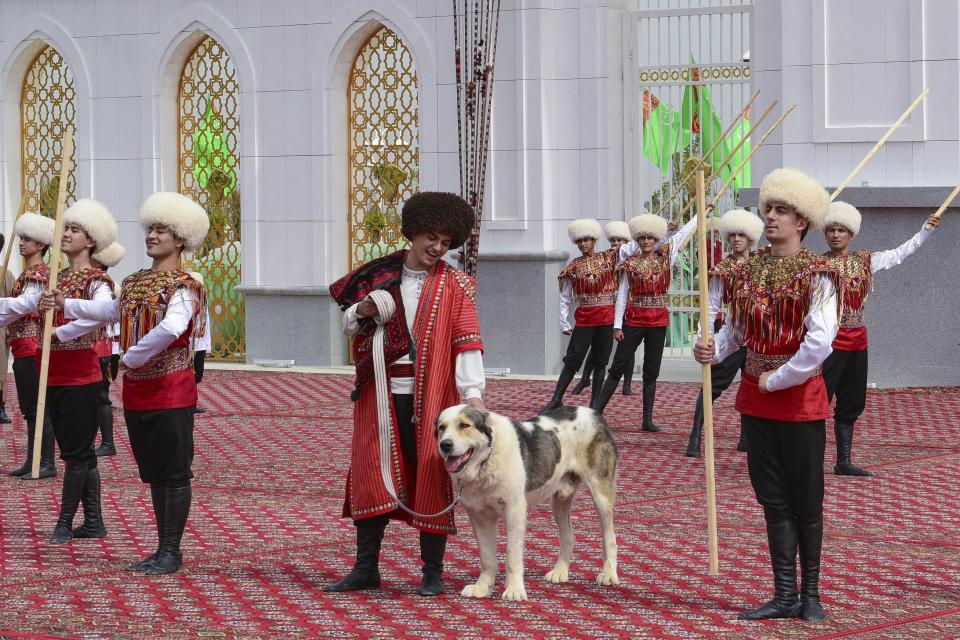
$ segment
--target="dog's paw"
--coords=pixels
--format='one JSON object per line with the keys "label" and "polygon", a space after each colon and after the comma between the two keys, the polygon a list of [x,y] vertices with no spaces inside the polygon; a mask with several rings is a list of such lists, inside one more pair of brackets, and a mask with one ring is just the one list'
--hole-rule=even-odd
{"label": "dog's paw", "polygon": [[506,588],[502,595],[502,600],[507,601],[526,601],[528,598],[525,589],[522,585]]}
{"label": "dog's paw", "polygon": [[552,583],[564,583],[569,581],[569,567],[557,564],[552,570],[545,575],[545,580]]}
{"label": "dog's paw", "polygon": [[484,598],[490,596],[490,588],[478,582],[473,584],[468,585],[461,590],[461,596],[465,597],[480,598]]}
{"label": "dog's paw", "polygon": [[599,585],[611,586],[619,585],[620,581],[616,571],[611,571],[605,570],[598,574],[595,582]]}

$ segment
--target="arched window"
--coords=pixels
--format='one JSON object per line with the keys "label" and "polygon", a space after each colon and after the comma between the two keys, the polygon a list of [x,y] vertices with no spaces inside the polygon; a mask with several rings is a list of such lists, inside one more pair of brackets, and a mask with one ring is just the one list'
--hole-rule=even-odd
{"label": "arched window", "polygon": [[244,300],[233,289],[241,284],[241,227],[239,177],[239,91],[236,70],[227,52],[217,40],[207,36],[188,57],[180,77],[178,97],[179,161],[179,190],[204,206],[210,217],[210,231],[203,245],[194,252],[188,266],[202,274],[205,280],[213,339],[210,357],[223,360],[245,360]]}
{"label": "arched window", "polygon": [[[73,76],[65,60],[53,47],[45,46],[30,64],[25,75],[21,94],[20,109],[21,135],[21,192],[25,200],[25,210],[42,213],[51,217],[55,217],[63,139],[69,131],[76,137],[76,94]],[[70,205],[76,198],[76,151],[70,159],[66,202]]]}
{"label": "arched window", "polygon": [[352,65],[348,95],[349,121],[349,198],[350,268],[404,247],[407,243],[400,232],[400,207],[404,201],[419,190],[419,119],[417,78],[412,55],[397,34],[384,27],[374,33],[361,48]]}

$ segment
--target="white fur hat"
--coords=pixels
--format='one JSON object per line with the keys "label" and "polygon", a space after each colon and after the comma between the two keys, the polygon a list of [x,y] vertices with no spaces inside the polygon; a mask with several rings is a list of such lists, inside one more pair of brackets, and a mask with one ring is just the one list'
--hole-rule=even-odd
{"label": "white fur hat", "polygon": [[35,213],[30,212],[21,215],[15,224],[14,231],[15,235],[33,240],[43,245],[49,246],[54,242],[55,226],[55,221],[51,218]]}
{"label": "white fur hat", "polygon": [[768,174],[761,183],[759,199],[760,211],[764,211],[766,201],[780,201],[794,208],[799,215],[807,219],[811,230],[819,228],[823,223],[830,201],[829,196],[818,180],[796,169],[790,168],[778,168]]}
{"label": "white fur hat", "polygon": [[660,241],[665,235],[668,225],[666,219],[654,214],[644,213],[632,218],[629,222],[629,227],[631,238],[636,239],[642,235],[650,235]]}
{"label": "white fur hat", "polygon": [[83,228],[89,238],[96,242],[91,254],[97,253],[105,249],[112,243],[116,241],[118,236],[118,229],[117,225],[108,209],[101,203],[92,199],[79,199],[64,211],[63,222],[65,226],[75,224]]}
{"label": "white fur hat", "polygon": [[859,211],[853,206],[845,202],[837,201],[830,204],[824,223],[824,227],[832,225],[839,225],[848,229],[853,236],[858,235],[861,225],[861,221],[862,217]]}
{"label": "white fur hat", "polygon": [[204,287],[205,283],[203,275],[199,272],[194,271],[189,273],[189,275],[201,285]]}
{"label": "white fur hat", "polygon": [[91,259],[99,263],[105,267],[113,267],[119,264],[125,255],[125,248],[117,242],[113,242],[105,248],[98,252],[91,255]]}
{"label": "white fur hat", "polygon": [[720,233],[723,238],[727,238],[730,234],[744,234],[754,245],[758,242],[763,233],[764,225],[763,221],[756,215],[744,209],[734,209],[725,213],[720,219],[719,227]]}
{"label": "white fur hat", "polygon": [[601,228],[599,223],[593,219],[577,219],[569,223],[567,230],[570,241],[576,243],[579,239],[586,238],[600,239],[601,234]]}
{"label": "white fur hat", "polygon": [[623,221],[610,221],[605,225],[604,230],[607,240],[611,240],[614,238],[621,238],[629,241],[631,237],[630,234],[629,225]]}
{"label": "white fur hat", "polygon": [[154,224],[161,224],[167,226],[175,237],[183,241],[185,250],[192,251],[201,245],[209,230],[209,218],[205,210],[191,198],[175,192],[157,192],[147,198],[141,209],[140,216],[142,226],[145,230]]}

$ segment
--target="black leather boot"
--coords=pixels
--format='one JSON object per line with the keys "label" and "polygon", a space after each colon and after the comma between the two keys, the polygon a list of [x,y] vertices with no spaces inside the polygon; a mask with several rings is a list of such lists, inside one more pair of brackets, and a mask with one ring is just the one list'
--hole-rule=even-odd
{"label": "black leather boot", "polygon": [[355,521],[357,537],[356,561],[354,566],[346,576],[337,582],[324,586],[322,591],[329,592],[342,592],[375,589],[379,589],[381,582],[381,577],[379,571],[379,558],[382,540],[388,519],[385,515],[372,518]]}
{"label": "black leather boot", "polygon": [[55,438],[53,432],[52,424],[48,418],[44,424],[41,443],[41,458],[38,478],[33,478],[30,472],[19,477],[23,480],[27,480],[42,479],[57,476],[55,457]]}
{"label": "black leather boot", "polygon": [[557,382],[554,393],[550,401],[538,414],[541,414],[561,407],[563,397],[569,385],[577,372],[568,365],[564,365]]}
{"label": "black leather boot", "polygon": [[653,410],[656,394],[656,382],[648,383],[643,383],[643,415],[642,430],[649,432],[659,432],[660,428],[653,422]]}
{"label": "black leather boot", "polygon": [[27,429],[26,452],[26,459],[22,466],[8,472],[8,475],[15,477],[21,477],[30,473],[32,465],[34,443],[35,427],[34,421],[28,420],[26,422]]}
{"label": "black leather boot", "polygon": [[736,449],[739,452],[747,452],[748,450],[747,440],[744,432],[742,424],[741,424],[739,437]]}
{"label": "black leather boot", "polygon": [[823,528],[822,513],[815,516],[798,518],[799,544],[799,551],[801,570],[801,585],[800,596],[801,606],[800,617],[806,621],[822,621],[826,615],[820,603],[819,588],[819,581]]}
{"label": "black leather boot", "polygon": [[5,406],[2,404],[0,404],[0,424],[12,424],[12,419],[8,415],[5,410]]}
{"label": "black leather boot", "polygon": [[632,390],[632,380],[634,373],[634,360],[631,358],[627,368],[624,372],[623,377],[622,394],[625,396],[634,396],[635,394]]}
{"label": "black leather boot", "polygon": [[420,531],[420,541],[421,557],[423,564],[421,585],[416,593],[423,596],[435,596],[445,593],[445,588],[442,576],[443,568],[443,560],[447,538],[446,534],[435,534]]}
{"label": "black leather boot", "polygon": [[99,457],[116,455],[116,449],[114,441],[113,428],[113,408],[109,398],[109,386],[102,392],[106,397],[101,399],[101,403],[98,407],[98,424],[101,435],[101,446],[95,449],[95,454]]}
{"label": "black leather boot", "polygon": [[606,377],[595,398],[591,400],[590,408],[595,410],[597,413],[602,414],[609,401],[616,390],[620,380],[618,376],[611,374]]}
{"label": "black leather boot", "polygon": [[101,482],[98,468],[88,470],[86,483],[82,499],[84,518],[83,524],[73,531],[73,538],[90,538],[97,539],[106,537],[107,533],[102,517]]}
{"label": "black leather boot", "polygon": [[151,576],[172,574],[179,570],[182,565],[181,543],[190,508],[192,497],[192,487],[188,484],[184,486],[166,486],[165,491],[163,536],[160,540],[159,548],[155,559],[146,570],[145,574]]}
{"label": "black leather boot", "polygon": [[60,512],[57,523],[50,539],[52,544],[63,544],[73,540],[73,521],[85,489],[88,476],[88,470],[85,463],[69,462],[64,471]]}
{"label": "black leather boot", "polygon": [[580,380],[572,390],[570,395],[576,396],[580,395],[586,388],[591,387],[591,375],[592,373],[590,368],[586,368]]}
{"label": "black leather boot", "polygon": [[851,457],[853,438],[854,424],[841,421],[835,421],[835,433],[837,448],[837,461],[834,470],[836,475],[840,475],[864,477],[868,477],[874,475],[870,471],[860,468],[852,464]]}
{"label": "black leather boot", "polygon": [[605,370],[605,365],[600,364],[595,367],[593,373],[593,378],[594,384],[591,390],[591,397],[589,406],[593,406],[599,396],[604,384],[606,371]]}
{"label": "black leather boot", "polygon": [[703,423],[704,419],[703,414],[703,394],[702,390],[696,402],[692,428],[689,437],[686,453],[686,457],[699,457],[701,452],[701,444]]}
{"label": "black leather boot", "polygon": [[738,614],[740,619],[749,620],[793,618],[800,614],[801,609],[796,582],[797,567],[796,562],[798,539],[798,527],[796,519],[784,517],[766,509],[765,514],[769,548],[774,577],[775,597],[762,606]]}
{"label": "black leather boot", "polygon": [[160,545],[164,537],[165,518],[164,518],[166,498],[166,487],[161,483],[153,483],[151,486],[151,497],[158,535],[158,545],[157,549],[154,553],[139,561],[129,565],[126,568],[131,571],[145,571],[149,569],[159,554],[160,550]]}

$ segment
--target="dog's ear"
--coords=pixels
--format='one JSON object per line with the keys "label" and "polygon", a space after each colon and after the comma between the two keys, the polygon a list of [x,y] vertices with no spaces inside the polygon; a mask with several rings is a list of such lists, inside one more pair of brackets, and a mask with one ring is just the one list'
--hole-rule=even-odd
{"label": "dog's ear", "polygon": [[490,413],[481,411],[472,406],[468,405],[463,411],[475,426],[477,430],[484,434],[489,440],[492,439],[492,428],[487,422]]}

